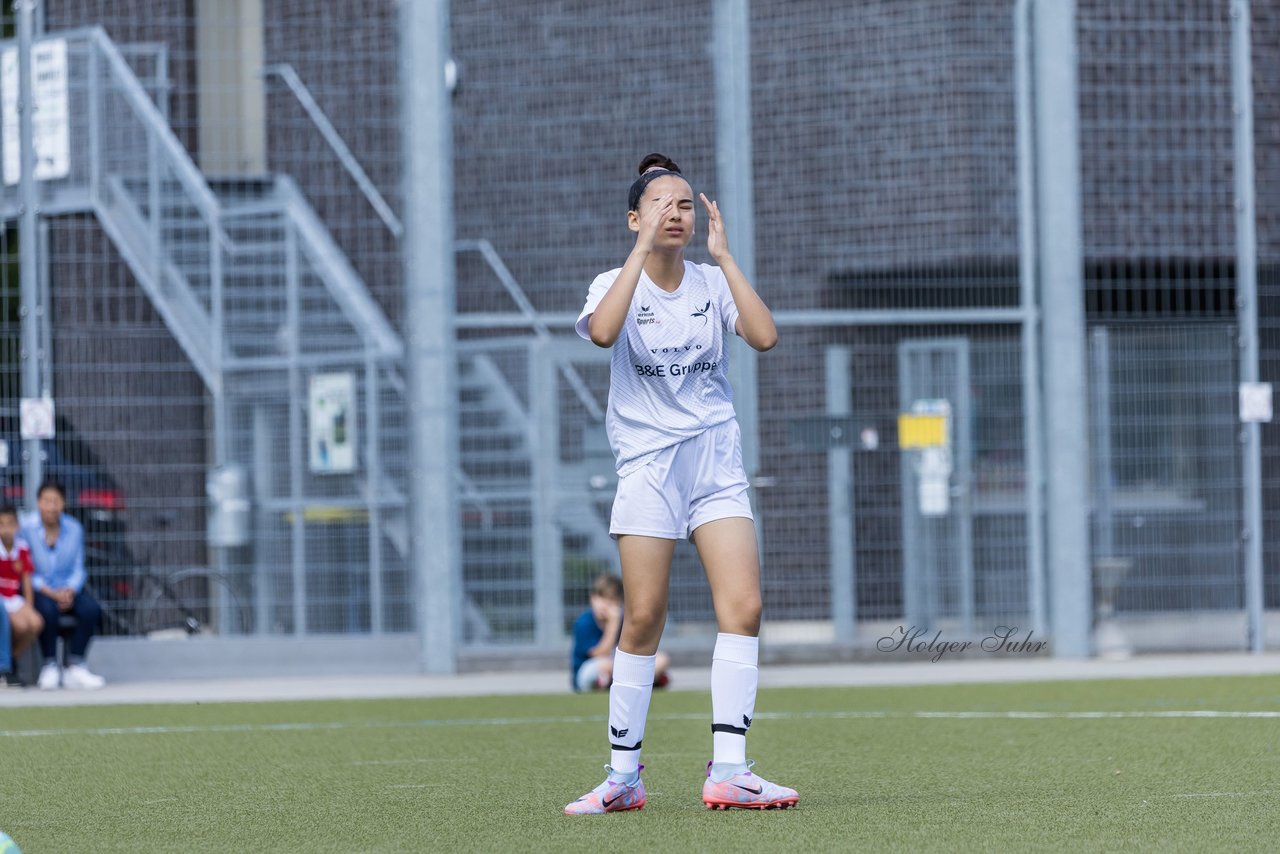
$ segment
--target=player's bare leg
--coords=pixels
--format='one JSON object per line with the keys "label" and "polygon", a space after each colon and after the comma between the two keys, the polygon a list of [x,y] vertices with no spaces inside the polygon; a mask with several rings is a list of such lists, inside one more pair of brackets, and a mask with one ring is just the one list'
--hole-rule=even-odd
{"label": "player's bare leg", "polygon": [[753,774],[746,756],[746,735],[752,720],[758,683],[758,638],[762,607],[759,560],[753,521],[742,516],[711,521],[697,528],[693,536],[710,585],[719,629],[712,665],[713,755],[701,797],[708,808],[740,808],[757,809],[784,808],[796,805],[799,799],[795,790],[773,784]]}
{"label": "player's bare leg", "polygon": [[656,653],[666,618],[670,569],[675,544],[673,540],[633,535],[621,535],[618,539],[622,568],[624,599],[622,632],[614,659],[613,682],[610,688],[609,732],[611,757],[605,782],[565,807],[566,815],[585,815],[639,809],[645,805],[645,792],[640,776],[640,754],[656,667]]}
{"label": "player's bare leg", "polygon": [[675,545],[674,540],[636,535],[620,535],[618,540],[624,595],[624,619],[618,648],[634,655],[650,656],[656,654],[665,624],[669,595],[669,580]]}
{"label": "player's bare leg", "polygon": [[709,584],[718,625],[720,632],[756,638],[759,632],[762,607],[758,550],[753,520],[742,517],[732,517],[716,520],[699,526],[693,533],[692,540],[698,551]]}

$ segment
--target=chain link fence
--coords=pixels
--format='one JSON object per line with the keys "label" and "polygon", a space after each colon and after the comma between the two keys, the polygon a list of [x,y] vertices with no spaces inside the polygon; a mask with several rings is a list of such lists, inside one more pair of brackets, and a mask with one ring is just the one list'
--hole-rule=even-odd
{"label": "chain link fence", "polygon": [[[404,399],[401,155],[397,3],[346,5],[297,0],[41,0],[39,43],[66,42],[71,144],[70,173],[40,182],[41,387],[57,404],[57,437],[44,444],[44,469],[71,485],[71,509],[90,529],[90,575],[120,635],[174,628],[231,636],[393,635],[413,632],[418,587],[409,553],[409,421]],[[1007,1],[822,4],[757,0],[749,4],[755,285],[779,319],[781,345],[756,360],[749,439],[758,450],[752,489],[763,551],[767,644],[824,656],[859,654],[900,625],[980,638],[1001,625],[1048,632],[1033,491],[1041,479],[1029,395],[1037,393],[1034,299],[1021,265],[1015,4]],[[456,482],[462,538],[462,638],[465,651],[560,650],[594,573],[618,569],[606,522],[616,480],[602,425],[608,396],[608,357],[570,331],[594,275],[621,264],[631,245],[623,196],[643,153],[665,151],[713,199],[728,182],[717,126],[715,3],[516,4],[471,0],[451,3],[458,373]],[[1117,650],[1244,647],[1243,462],[1235,392],[1241,379],[1230,3],[1225,0],[1155,0],[1121,5],[1079,0],[1077,17],[1084,293],[1088,361],[1090,542],[1095,604]],[[1261,375],[1268,382],[1280,364],[1280,87],[1280,15],[1271,3],[1251,4]],[[18,419],[22,346],[19,186],[6,184],[0,262],[0,406],[6,499],[25,501]],[[710,599],[693,548],[677,548],[666,645],[702,648],[715,629]],[[1275,436],[1262,428],[1266,606],[1277,607],[1280,497]],[[227,542],[210,526],[206,479],[230,468],[246,474],[247,534]],[[15,50],[13,13],[6,12],[6,50]],[[708,260],[698,236],[688,256]]]}

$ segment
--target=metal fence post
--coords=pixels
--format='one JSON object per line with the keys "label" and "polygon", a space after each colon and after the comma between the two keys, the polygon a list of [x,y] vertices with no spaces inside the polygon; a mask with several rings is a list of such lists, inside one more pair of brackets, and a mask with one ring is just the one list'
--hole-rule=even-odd
{"label": "metal fence post", "polygon": [[[827,449],[827,475],[830,582],[830,609],[835,643],[842,645],[852,645],[856,639],[856,543],[855,496],[852,467],[853,455],[851,437],[845,437],[846,443]],[[825,356],[826,414],[832,418],[851,416],[851,347],[834,345],[827,348]]]}
{"label": "metal fence post", "polygon": [[1050,608],[1053,652],[1058,657],[1086,657],[1092,652],[1092,600],[1087,491],[1089,450],[1087,428],[1079,126],[1077,84],[1076,3],[1072,0],[1034,4],[1031,24],[1034,97],[1034,137],[1040,291],[1043,308],[1043,370],[1048,506],[1052,508],[1047,525]]}
{"label": "metal fence post", "polygon": [[1014,17],[1018,183],[1020,308],[1023,316],[1020,324],[1024,449],[1024,492],[1026,504],[1027,544],[1028,612],[1032,629],[1044,636],[1049,636],[1046,598],[1045,557],[1043,407],[1040,369],[1041,323],[1037,285],[1037,201],[1035,189],[1034,90],[1031,65],[1030,0],[1016,0]]}
{"label": "metal fence post", "polygon": [[408,382],[410,489],[408,513],[421,669],[434,673],[456,673],[462,591],[460,534],[456,489],[459,454],[456,418],[457,372],[455,337],[455,261],[452,201],[452,157],[450,104],[445,75],[449,41],[449,4],[444,0],[403,0],[399,5],[400,38],[399,53],[403,164],[402,178],[405,237],[401,244],[405,295],[405,335]]}
{"label": "metal fence post", "polygon": [[[33,22],[36,0],[21,0],[17,3],[19,40],[19,74],[20,196],[21,202],[19,252],[21,313],[21,393],[24,398],[42,397],[40,355],[38,224],[38,190],[34,172],[36,160],[34,151],[32,66]],[[41,440],[37,439],[24,440],[24,503],[28,509],[35,509],[36,491],[42,477]]]}
{"label": "metal fence post", "polygon": [[99,58],[100,47],[95,39],[89,39],[88,44],[86,92],[87,130],[87,155],[89,163],[87,188],[90,204],[98,204],[101,199],[101,122],[99,101],[101,97],[101,64]]}
{"label": "metal fence post", "polygon": [[1107,327],[1097,326],[1090,331],[1090,347],[1092,351],[1092,388],[1094,476],[1094,513],[1097,542],[1096,551],[1100,558],[1115,558],[1114,480],[1112,444],[1110,335]]}
{"label": "metal fence post", "polygon": [[370,598],[370,632],[375,635],[383,633],[384,594],[381,539],[382,535],[382,485],[380,387],[378,379],[378,365],[372,352],[366,344],[365,380],[366,459],[367,477],[366,495]]}
{"label": "metal fence post", "polygon": [[[713,61],[716,102],[716,162],[719,187],[717,203],[724,214],[729,243],[734,259],[748,280],[758,287],[755,275],[752,146],[750,26],[750,0],[716,0],[713,9]],[[729,369],[738,420],[741,428],[743,461],[748,480],[753,480],[759,472],[759,439],[756,352],[736,336],[731,339]],[[763,526],[757,524],[757,537],[761,538]]]}
{"label": "metal fence post", "polygon": [[303,418],[303,405],[308,399],[300,364],[301,305],[297,237],[294,225],[286,219],[284,227],[285,249],[287,356],[288,396],[287,430],[290,483],[289,489],[291,514],[291,563],[293,631],[297,636],[307,634],[306,514],[304,474],[306,463],[303,450],[307,440]]}
{"label": "metal fence post", "polygon": [[254,505],[258,515],[258,539],[253,552],[253,629],[255,634],[264,635],[271,631],[273,602],[275,597],[273,573],[279,569],[269,557],[264,533],[273,529],[273,511],[266,509],[268,503],[276,494],[273,465],[276,448],[273,438],[274,426],[266,406],[259,402],[254,404],[251,411],[251,458],[253,475]]}
{"label": "metal fence post", "polygon": [[[1240,381],[1245,384],[1259,380],[1256,236],[1253,137],[1253,111],[1250,3],[1246,0],[1233,0],[1231,7],[1232,29],[1232,70],[1235,202],[1236,224],[1236,284],[1240,353]],[[1245,604],[1248,617],[1248,639],[1251,652],[1262,653],[1265,643],[1260,423],[1244,423],[1242,452],[1245,553]]]}
{"label": "metal fence post", "polygon": [[560,449],[559,387],[558,352],[545,340],[535,338],[530,342],[528,352],[529,407],[531,414],[532,517],[534,630],[535,644],[549,650],[564,638],[563,561],[562,535],[559,523]]}

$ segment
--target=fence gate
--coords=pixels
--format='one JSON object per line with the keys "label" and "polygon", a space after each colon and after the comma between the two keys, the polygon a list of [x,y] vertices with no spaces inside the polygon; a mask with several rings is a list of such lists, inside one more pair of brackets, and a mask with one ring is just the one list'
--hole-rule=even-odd
{"label": "fence gate", "polygon": [[975,597],[973,540],[970,354],[968,338],[904,339],[898,346],[900,432],[903,545],[903,581],[904,615],[909,624],[922,629],[944,627],[968,637],[974,633]]}

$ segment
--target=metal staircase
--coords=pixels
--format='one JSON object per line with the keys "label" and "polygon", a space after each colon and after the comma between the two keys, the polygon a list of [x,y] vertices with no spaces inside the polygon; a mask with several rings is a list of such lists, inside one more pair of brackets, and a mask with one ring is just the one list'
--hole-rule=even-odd
{"label": "metal staircase", "polygon": [[[280,174],[258,180],[212,181],[202,174],[114,43],[100,28],[49,34],[66,41],[71,86],[86,106],[71,116],[72,166],[68,179],[41,183],[41,209],[46,215],[92,212],[209,391],[214,413],[214,465],[240,464],[252,471],[256,516],[254,559],[256,625],[299,633],[345,629],[314,623],[305,592],[325,554],[307,546],[317,524],[361,524],[369,575],[364,585],[371,632],[407,629],[408,611],[384,607],[411,583],[405,510],[408,471],[402,340],[292,180]],[[534,636],[545,642],[559,635],[561,627],[532,626],[534,586],[550,576],[536,572],[535,525],[549,518],[598,557],[612,557],[612,546],[599,518],[583,511],[586,485],[548,460],[539,460],[529,439],[533,429],[530,411],[485,349],[462,349],[459,371],[461,467],[458,478],[463,516],[464,573],[468,640],[482,641]],[[358,463],[353,472],[318,474],[307,468],[307,378],[325,372],[347,372],[354,378],[359,412]],[[535,468],[551,464],[567,490],[549,516],[534,501]],[[18,215],[17,188],[4,188],[0,208],[7,219]]]}

